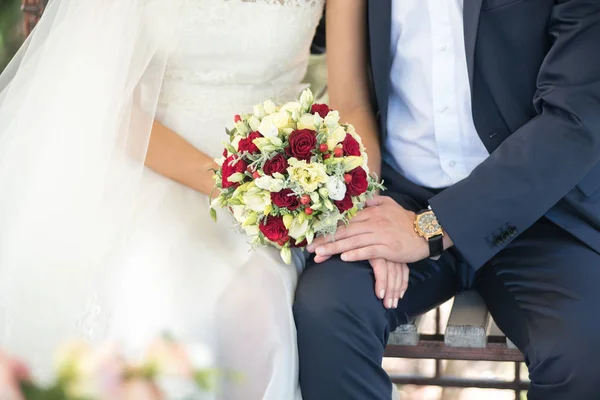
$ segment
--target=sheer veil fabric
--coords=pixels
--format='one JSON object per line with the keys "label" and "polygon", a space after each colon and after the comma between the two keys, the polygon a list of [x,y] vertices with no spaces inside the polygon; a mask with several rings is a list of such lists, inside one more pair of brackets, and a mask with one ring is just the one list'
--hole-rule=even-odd
{"label": "sheer veil fabric", "polygon": [[209,218],[207,197],[143,167],[152,122],[157,119],[209,156],[218,157],[223,151],[224,126],[232,124],[234,114],[252,111],[254,105],[269,98],[279,101],[293,100],[301,91],[309,60],[311,42],[323,11],[323,0],[53,0],[25,46],[0,78],[0,347],[25,359],[39,377],[49,376],[53,352],[58,345],[73,338],[91,341],[117,340],[128,351],[134,352],[164,331],[187,344],[206,346],[211,354],[194,353],[201,362],[243,375],[243,382],[225,383],[213,397],[225,399],[299,400],[297,343],[292,304],[300,267],[283,265],[276,248],[251,249],[246,236],[232,230],[228,213],[221,213],[217,224]]}
{"label": "sheer veil fabric", "polygon": [[177,40],[178,0],[52,0],[40,23],[0,78],[0,347],[23,358],[34,366],[34,373],[46,378],[54,349],[67,339],[82,338],[93,341],[102,339],[106,332],[104,321],[109,304],[107,285],[117,265],[111,262],[127,239],[132,211],[142,177],[144,160],[151,127],[155,114],[168,55]]}

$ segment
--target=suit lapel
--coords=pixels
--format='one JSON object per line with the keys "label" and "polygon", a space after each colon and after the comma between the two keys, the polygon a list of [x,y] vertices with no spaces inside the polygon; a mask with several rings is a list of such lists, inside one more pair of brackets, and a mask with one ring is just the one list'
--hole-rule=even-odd
{"label": "suit lapel", "polygon": [[480,14],[483,0],[464,0],[463,12],[464,26],[465,47],[467,64],[469,75],[469,79],[472,91],[473,87],[474,67],[476,41]]}
{"label": "suit lapel", "polygon": [[387,113],[389,89],[389,80],[391,56],[390,50],[391,40],[391,22],[392,0],[368,0],[368,19],[371,66],[374,87],[377,99],[377,103],[382,123],[382,133],[385,133],[385,124]]}

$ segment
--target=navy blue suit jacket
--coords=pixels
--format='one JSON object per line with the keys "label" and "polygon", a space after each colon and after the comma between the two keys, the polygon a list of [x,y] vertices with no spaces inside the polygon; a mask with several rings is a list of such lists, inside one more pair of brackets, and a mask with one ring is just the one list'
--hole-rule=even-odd
{"label": "navy blue suit jacket", "polygon": [[[479,135],[491,156],[473,171],[469,177],[445,190],[431,199],[430,204],[459,251],[474,268],[479,268],[536,221],[545,216],[600,252],[600,0],[464,0],[464,24],[465,42],[472,97],[472,114]],[[368,11],[372,79],[381,131],[381,142],[385,143],[391,57],[390,50],[391,0],[369,0]]]}

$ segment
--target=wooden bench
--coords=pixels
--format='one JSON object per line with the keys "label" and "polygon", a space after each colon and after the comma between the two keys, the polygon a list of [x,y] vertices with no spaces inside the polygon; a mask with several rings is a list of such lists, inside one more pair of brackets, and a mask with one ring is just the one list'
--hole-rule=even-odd
{"label": "wooden bench", "polygon": [[[440,311],[436,309],[436,332],[432,334],[425,334],[421,332],[423,318],[419,317],[410,323],[399,327],[396,331],[390,334],[385,356],[415,359],[436,359],[436,371],[434,377],[409,376],[391,376],[393,382],[399,384],[430,385],[446,387],[475,387],[513,390],[518,400],[521,391],[527,390],[528,384],[522,381],[520,375],[520,365],[524,357],[511,341],[506,338],[493,321],[482,298],[475,291],[467,291],[456,296],[448,320],[444,334],[441,330]],[[467,379],[442,376],[441,360],[507,361],[515,363],[515,375],[512,381],[489,379]]]}

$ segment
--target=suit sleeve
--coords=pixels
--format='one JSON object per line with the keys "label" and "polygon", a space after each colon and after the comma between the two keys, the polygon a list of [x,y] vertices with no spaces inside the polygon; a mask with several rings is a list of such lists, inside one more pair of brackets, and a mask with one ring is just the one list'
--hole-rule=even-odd
{"label": "suit sleeve", "polygon": [[538,115],[511,135],[467,178],[444,191],[430,200],[430,205],[458,250],[475,269],[481,267],[522,232],[531,226],[580,182],[600,160],[600,0],[559,0],[554,7],[548,27],[553,43],[539,71],[534,104]]}

